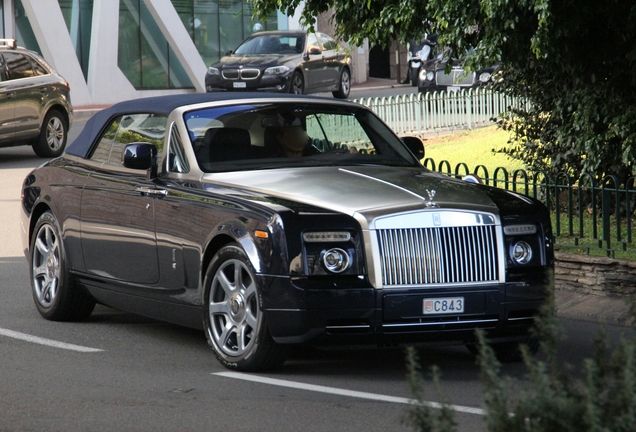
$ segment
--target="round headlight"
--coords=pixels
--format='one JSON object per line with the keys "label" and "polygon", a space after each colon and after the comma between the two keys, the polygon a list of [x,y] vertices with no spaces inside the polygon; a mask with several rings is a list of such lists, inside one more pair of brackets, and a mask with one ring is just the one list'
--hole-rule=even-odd
{"label": "round headlight", "polygon": [[430,81],[433,81],[434,79],[434,72],[432,71],[428,71],[426,74],[426,79]]}
{"label": "round headlight", "polygon": [[484,72],[479,75],[479,82],[480,80],[483,84],[484,83],[488,82],[491,78],[491,74],[488,72]]}
{"label": "round headlight", "polygon": [[346,270],[350,267],[350,261],[349,256],[345,250],[338,248],[331,248],[331,249],[324,251],[322,258],[324,266],[329,271],[333,273],[340,273]]}
{"label": "round headlight", "polygon": [[524,265],[528,263],[532,258],[532,250],[531,246],[527,243],[523,241],[519,241],[512,246],[511,253],[512,258],[515,263],[519,265]]}

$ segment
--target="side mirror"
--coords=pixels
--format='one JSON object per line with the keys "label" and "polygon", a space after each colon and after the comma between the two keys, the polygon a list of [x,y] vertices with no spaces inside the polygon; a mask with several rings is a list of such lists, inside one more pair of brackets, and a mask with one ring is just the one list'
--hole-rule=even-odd
{"label": "side mirror", "polygon": [[407,136],[402,138],[402,140],[409,150],[413,153],[415,157],[419,160],[423,159],[425,156],[425,151],[423,143],[420,138],[411,136]]}
{"label": "side mirror", "polygon": [[227,50],[224,55],[227,56],[231,55],[233,52],[233,50]]}
{"label": "side mirror", "polygon": [[318,55],[322,54],[322,52],[319,48],[315,47],[313,47],[308,50],[308,55]]}
{"label": "side mirror", "polygon": [[156,177],[157,173],[157,156],[158,152],[156,147],[154,144],[142,142],[138,142],[127,145],[124,151],[122,158],[123,166],[130,169],[143,170],[150,170],[150,177]]}

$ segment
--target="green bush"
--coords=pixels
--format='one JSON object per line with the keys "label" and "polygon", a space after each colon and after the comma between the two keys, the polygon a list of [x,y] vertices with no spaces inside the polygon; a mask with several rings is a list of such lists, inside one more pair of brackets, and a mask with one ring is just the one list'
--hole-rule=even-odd
{"label": "green bush", "polygon": [[[523,391],[513,394],[508,381],[500,375],[500,364],[482,332],[478,330],[479,346],[478,362],[481,371],[480,378],[485,387],[484,394],[488,430],[492,432],[543,432],[547,431],[564,432],[597,431],[609,432],[634,431],[636,427],[636,341],[623,337],[615,347],[610,348],[607,333],[603,329],[595,338],[595,355],[585,360],[583,377],[579,379],[573,377],[569,365],[561,363],[557,357],[557,348],[563,337],[561,328],[554,314],[554,304],[552,299],[544,306],[535,326],[535,335],[540,338],[543,354],[540,358],[531,356],[526,346],[521,348],[527,370],[527,385]],[[422,377],[414,351],[411,347],[407,352],[408,380],[412,392],[419,403],[409,408],[405,421],[417,431],[444,432],[456,430],[451,409],[445,402],[441,411],[435,414],[430,406],[424,405],[421,398]],[[439,373],[435,367],[433,371],[433,381],[439,390]],[[632,316],[636,316],[636,307],[632,306]]]}

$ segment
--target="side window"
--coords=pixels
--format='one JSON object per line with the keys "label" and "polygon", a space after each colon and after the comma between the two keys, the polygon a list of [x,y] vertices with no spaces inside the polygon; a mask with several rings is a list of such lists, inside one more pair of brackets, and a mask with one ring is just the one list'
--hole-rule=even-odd
{"label": "side window", "polygon": [[28,60],[31,62],[35,75],[40,76],[49,74],[49,71],[35,58],[27,56]]}
{"label": "side window", "polygon": [[175,123],[172,123],[170,129],[170,136],[167,160],[168,171],[178,173],[186,173],[190,171],[190,167],[185,152],[184,145],[177,127]]}
{"label": "side window", "polygon": [[7,80],[7,76],[6,71],[5,62],[4,58],[2,54],[0,54],[0,82],[8,81]]}
{"label": "side window", "polygon": [[137,142],[148,142],[154,144],[161,155],[166,127],[166,116],[150,114],[131,114],[116,117],[110,124],[91,155],[90,160],[114,166],[122,166],[122,158],[125,147],[129,144]]}
{"label": "side window", "polygon": [[313,49],[320,49],[316,35],[312,33],[310,33],[309,35],[308,33],[307,44],[307,48],[308,52],[312,50]]}
{"label": "side window", "polygon": [[28,60],[23,54],[6,52],[8,53],[3,53],[8,71],[9,78],[10,80],[31,77],[35,75],[31,64]]}
{"label": "side window", "polygon": [[322,44],[325,51],[330,50],[335,50],[337,49],[337,45],[334,39],[325,34],[320,33],[320,38],[321,44]]}

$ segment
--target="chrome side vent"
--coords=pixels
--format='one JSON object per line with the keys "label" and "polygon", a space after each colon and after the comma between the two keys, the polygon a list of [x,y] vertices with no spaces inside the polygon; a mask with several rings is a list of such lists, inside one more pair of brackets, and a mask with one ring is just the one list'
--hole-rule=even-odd
{"label": "chrome side vent", "polygon": [[474,226],[461,226],[418,228],[377,229],[377,233],[383,286],[427,285],[432,284],[471,284],[494,283],[499,282],[499,272],[496,225],[476,225]]}

